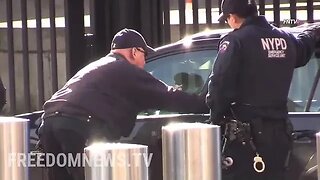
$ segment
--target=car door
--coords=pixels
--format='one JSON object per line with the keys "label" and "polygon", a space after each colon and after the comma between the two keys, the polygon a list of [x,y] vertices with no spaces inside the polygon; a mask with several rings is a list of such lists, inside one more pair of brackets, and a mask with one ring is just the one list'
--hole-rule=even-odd
{"label": "car door", "polygon": [[[211,69],[217,54],[216,46],[217,40],[213,41],[209,41],[206,43],[201,43],[197,46],[196,42],[193,46],[185,46],[181,44],[174,47],[166,48],[156,52],[158,53],[149,59],[145,66],[145,70],[168,85],[177,87],[186,92],[199,94],[205,92],[208,77],[211,72]],[[135,126],[130,136],[122,139],[123,140],[148,143],[153,143],[154,139],[159,139],[161,135],[161,127],[171,122],[202,122],[209,118],[209,114],[182,114],[178,112],[170,112],[151,109],[144,112],[140,113]]]}
{"label": "car door", "polygon": [[[157,78],[163,81],[170,86],[175,86],[189,93],[201,93],[206,87],[207,80],[209,75],[217,53],[216,46],[217,40],[213,41],[210,41],[206,43],[196,43],[186,46],[182,44],[156,51],[158,53],[149,59],[145,66],[145,70],[147,71]],[[152,155],[151,163],[149,168],[150,172],[150,179],[157,180],[162,180],[162,168],[161,135],[161,128],[169,123],[176,122],[202,122],[208,119],[208,114],[181,114],[178,112],[168,112],[157,110],[149,110],[139,115],[134,128],[129,137],[123,138],[122,137],[121,142],[128,142],[148,145],[148,150]]]}

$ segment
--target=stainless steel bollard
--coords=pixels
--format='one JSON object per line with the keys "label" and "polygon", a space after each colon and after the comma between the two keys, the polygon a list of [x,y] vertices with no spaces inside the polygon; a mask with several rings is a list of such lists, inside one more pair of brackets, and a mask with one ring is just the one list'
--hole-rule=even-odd
{"label": "stainless steel bollard", "polygon": [[172,124],[162,127],[162,143],[163,165],[163,180],[221,180],[221,168],[220,127],[215,125],[196,123],[175,123],[177,124]]}
{"label": "stainless steel bollard", "polygon": [[316,135],[316,141],[317,155],[317,168],[318,168],[317,172],[318,180],[320,180],[320,172],[319,168],[320,164],[320,133],[319,131]]}
{"label": "stainless steel bollard", "polygon": [[0,180],[28,180],[28,156],[27,154],[29,150],[28,146],[29,144],[29,140],[28,121],[30,120],[25,119],[10,117],[0,117]]}
{"label": "stainless steel bollard", "polygon": [[148,168],[150,164],[152,156],[148,155],[148,147],[143,145],[132,144],[110,143],[97,143],[99,144],[94,144],[84,149],[85,153],[85,179],[88,180],[148,180]]}

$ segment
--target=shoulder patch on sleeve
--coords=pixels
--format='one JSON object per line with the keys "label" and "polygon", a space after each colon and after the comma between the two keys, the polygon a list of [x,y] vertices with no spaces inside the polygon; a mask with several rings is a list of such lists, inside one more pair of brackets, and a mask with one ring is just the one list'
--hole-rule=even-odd
{"label": "shoulder patch on sleeve", "polygon": [[226,51],[230,43],[229,41],[222,41],[219,46],[219,52],[223,53],[224,52]]}

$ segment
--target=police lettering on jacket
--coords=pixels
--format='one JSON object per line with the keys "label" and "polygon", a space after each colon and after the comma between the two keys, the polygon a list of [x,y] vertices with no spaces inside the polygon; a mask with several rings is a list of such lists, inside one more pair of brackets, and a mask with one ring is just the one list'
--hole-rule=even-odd
{"label": "police lettering on jacket", "polygon": [[268,58],[285,58],[286,56],[285,50],[287,49],[287,43],[285,39],[283,38],[261,38],[261,43],[264,50],[268,52]]}

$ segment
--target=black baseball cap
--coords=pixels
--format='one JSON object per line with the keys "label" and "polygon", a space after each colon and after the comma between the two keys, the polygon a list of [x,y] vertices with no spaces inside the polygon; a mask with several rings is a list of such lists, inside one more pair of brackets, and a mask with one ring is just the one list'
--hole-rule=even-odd
{"label": "black baseball cap", "polygon": [[223,22],[227,20],[229,14],[233,14],[244,15],[249,14],[254,11],[255,12],[257,12],[257,8],[256,3],[254,0],[223,0],[221,4],[221,8],[222,12],[219,16],[219,17],[218,21]]}
{"label": "black baseball cap", "polygon": [[128,48],[139,47],[143,48],[146,53],[148,54],[156,51],[152,48],[153,47],[148,46],[145,40],[141,34],[135,30],[125,28],[118,32],[114,37],[111,44],[111,49],[123,49]]}

